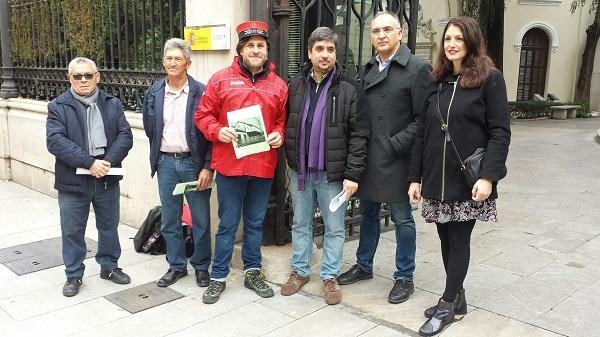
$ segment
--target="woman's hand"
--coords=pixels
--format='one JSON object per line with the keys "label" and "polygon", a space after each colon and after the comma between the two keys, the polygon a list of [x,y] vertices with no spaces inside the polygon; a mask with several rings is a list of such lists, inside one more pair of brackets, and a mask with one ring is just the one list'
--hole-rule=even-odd
{"label": "woman's hand", "polygon": [[492,180],[487,178],[480,178],[474,185],[472,189],[472,199],[475,201],[483,201],[487,199],[490,195],[492,191]]}
{"label": "woman's hand", "polygon": [[422,184],[414,182],[410,184],[408,192],[409,199],[411,203],[416,203],[420,201],[421,199],[421,185]]}

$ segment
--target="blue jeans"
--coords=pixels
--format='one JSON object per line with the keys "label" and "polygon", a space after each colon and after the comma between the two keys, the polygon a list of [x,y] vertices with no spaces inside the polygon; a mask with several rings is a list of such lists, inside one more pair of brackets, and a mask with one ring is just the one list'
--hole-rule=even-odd
{"label": "blue jeans", "polygon": [[[185,271],[187,264],[187,258],[185,250],[185,243],[182,232],[182,219],[183,195],[173,195],[172,193],[177,183],[195,181],[199,178],[195,174],[194,162],[189,158],[180,159],[161,154],[158,161],[157,176],[161,205],[161,233],[165,239],[167,252],[166,256],[170,269],[177,271]],[[194,269],[208,270],[211,260],[210,217],[210,199],[211,189],[186,192],[185,197],[189,206],[192,218],[192,232],[194,243],[194,253],[189,260]]]}
{"label": "blue jeans", "polygon": [[244,270],[256,268],[260,270],[262,261],[261,249],[263,230],[263,221],[266,213],[271,190],[272,179],[247,176],[225,176],[217,174],[216,179],[219,205],[218,212],[220,221],[215,239],[215,252],[212,268],[211,279],[223,279],[228,276],[237,230],[242,212],[244,221],[243,234],[242,256]]}
{"label": "blue jeans", "polygon": [[319,205],[325,228],[323,244],[323,258],[320,276],[323,280],[337,277],[340,271],[345,237],[344,217],[347,206],[347,202],[343,204],[334,212],[329,211],[329,205],[331,200],[342,191],[342,182],[327,182],[326,174],[316,179],[308,174],[306,178],[305,191],[298,191],[297,172],[290,170],[290,189],[292,197],[294,214],[293,218],[292,233],[293,254],[292,259],[292,269],[304,278],[310,274],[310,260],[312,252],[313,238],[313,220],[315,212],[315,201]]}
{"label": "blue jeans", "polygon": [[[395,280],[401,279],[412,280],[415,268],[416,238],[415,222],[412,213],[412,209],[409,202],[398,202],[396,203],[390,203],[392,221],[394,222],[396,239],[396,266],[397,270],[393,276]],[[377,247],[380,235],[380,223],[381,203],[363,199],[360,199],[360,204],[361,214],[363,218],[360,227],[360,233],[359,246],[356,253],[358,266],[363,270],[369,272],[373,272],[373,260]]]}
{"label": "blue jeans", "polygon": [[62,252],[66,277],[83,277],[85,266],[83,262],[86,254],[85,232],[91,203],[93,205],[98,233],[98,250],[95,258],[102,270],[110,270],[118,267],[118,261],[121,251],[117,229],[119,221],[120,203],[119,205],[120,189],[119,184],[105,185],[104,180],[96,180],[90,183],[88,191],[82,194],[58,191],[58,202],[60,210],[60,218],[62,237]]}

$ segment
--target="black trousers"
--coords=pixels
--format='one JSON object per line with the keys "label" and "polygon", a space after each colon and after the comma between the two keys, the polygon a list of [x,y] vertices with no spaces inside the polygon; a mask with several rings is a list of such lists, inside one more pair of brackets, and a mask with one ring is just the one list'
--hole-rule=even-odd
{"label": "black trousers", "polygon": [[475,224],[475,219],[466,221],[456,221],[444,223],[436,223],[438,233],[441,243],[442,258],[446,274],[446,284],[443,296],[443,300],[449,302],[454,300],[459,290],[463,288],[463,283],[467,273],[470,259],[470,242],[471,234]]}

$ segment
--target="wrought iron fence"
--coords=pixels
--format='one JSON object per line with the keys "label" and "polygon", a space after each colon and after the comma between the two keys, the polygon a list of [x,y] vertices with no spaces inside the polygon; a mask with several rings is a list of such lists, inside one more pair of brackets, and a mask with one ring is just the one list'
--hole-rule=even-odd
{"label": "wrought iron fence", "polygon": [[173,37],[182,37],[185,23],[185,0],[11,0],[10,5],[11,41],[16,83],[20,94],[25,97],[50,100],[68,88],[69,84],[66,75],[69,61],[75,57],[82,56],[92,59],[96,62],[101,73],[101,87],[108,92],[120,98],[127,109],[140,110],[144,90],[155,81],[164,75],[161,64],[162,47],[167,39]]}
{"label": "wrought iron fence", "polygon": [[[359,78],[362,67],[374,54],[369,33],[372,19],[380,11],[387,10],[397,14],[406,33],[405,42],[414,54],[416,43],[419,0],[270,0],[271,15],[270,24],[276,27],[272,42],[273,46],[270,55],[276,62],[280,74],[285,78],[290,78],[298,72],[301,66],[306,60],[306,45],[309,35],[317,26],[328,26],[338,33],[337,59],[347,75]],[[285,206],[275,209],[276,203],[273,202],[265,228],[270,235],[273,230],[273,242],[280,244],[290,240],[289,233],[291,229],[293,214],[291,196],[289,192],[290,176],[281,152],[280,160],[276,175],[276,187],[273,200],[277,194],[282,200],[278,201]],[[356,239],[359,234],[358,228],[361,220],[359,199],[352,198],[347,207],[345,219],[346,239]],[[324,231],[324,224],[318,208],[315,213],[313,231],[317,244],[321,244]],[[381,213],[383,221],[382,230],[392,229],[389,206],[383,203]],[[277,212],[283,213],[277,216]]]}

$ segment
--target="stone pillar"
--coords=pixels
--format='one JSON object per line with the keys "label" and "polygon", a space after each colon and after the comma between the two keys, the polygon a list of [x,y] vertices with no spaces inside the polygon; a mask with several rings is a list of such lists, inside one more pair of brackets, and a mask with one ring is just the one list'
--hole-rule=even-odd
{"label": "stone pillar", "polygon": [[10,39],[9,28],[10,24],[9,17],[9,9],[8,0],[0,0],[0,37],[2,60],[2,84],[0,88],[0,97],[5,98],[18,97],[18,91],[13,78],[14,74],[13,64],[11,59],[10,46]]}

